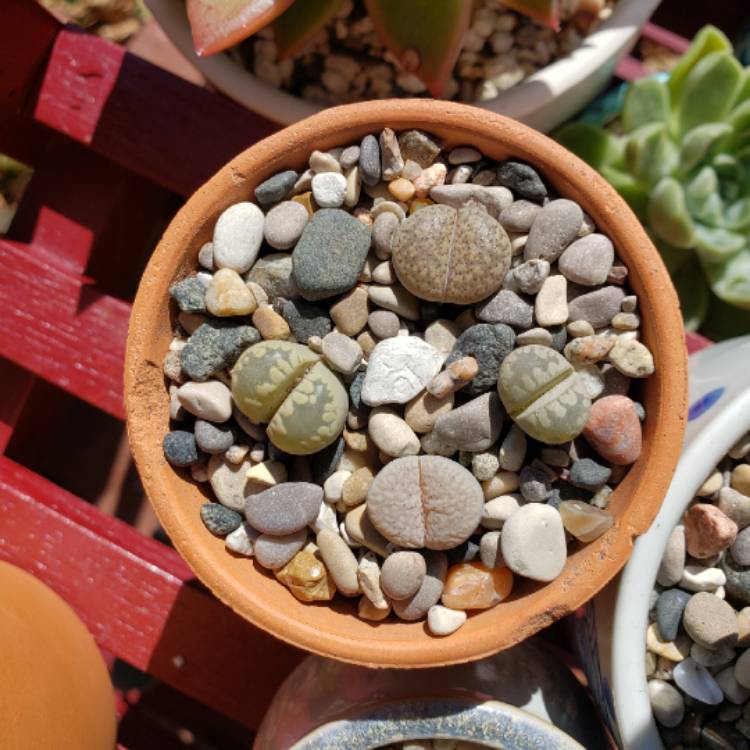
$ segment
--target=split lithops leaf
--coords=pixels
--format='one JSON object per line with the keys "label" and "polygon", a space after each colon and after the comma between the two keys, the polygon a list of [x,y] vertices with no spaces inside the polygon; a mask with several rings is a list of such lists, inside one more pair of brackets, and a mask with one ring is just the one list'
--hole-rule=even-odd
{"label": "split lithops leaf", "polygon": [[669,119],[670,106],[669,97],[669,91],[665,83],[653,78],[647,78],[635,82],[627,91],[623,105],[622,120],[624,129],[628,132],[635,130],[647,124],[657,122],[667,123]]}
{"label": "split lithops leaf", "polygon": [[331,20],[341,7],[343,0],[304,0],[300,2],[296,2],[272,23],[273,37],[281,57],[289,56],[297,53]]}
{"label": "split lithops leaf", "polygon": [[543,24],[550,26],[557,31],[560,27],[560,0],[504,0],[505,5],[516,11],[526,15]]}
{"label": "split lithops leaf", "polygon": [[186,0],[187,13],[191,27],[195,49],[198,55],[209,55],[226,49],[252,35],[267,25],[288,8],[294,0]]}
{"label": "split lithops leaf", "polygon": [[471,19],[473,3],[462,0],[364,0],[367,10],[381,38],[400,63],[403,68],[420,78],[433,96],[439,97],[454,66]]}

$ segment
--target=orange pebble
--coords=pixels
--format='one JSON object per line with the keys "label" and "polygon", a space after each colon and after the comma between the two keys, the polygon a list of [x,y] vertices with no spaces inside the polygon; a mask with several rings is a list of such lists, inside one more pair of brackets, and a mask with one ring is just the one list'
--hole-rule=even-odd
{"label": "orange pebble", "polygon": [[513,585],[513,573],[506,567],[488,569],[480,562],[470,562],[455,564],[449,569],[444,586],[442,596],[442,603],[449,608],[460,610],[485,609],[495,606],[506,598],[511,592]]}

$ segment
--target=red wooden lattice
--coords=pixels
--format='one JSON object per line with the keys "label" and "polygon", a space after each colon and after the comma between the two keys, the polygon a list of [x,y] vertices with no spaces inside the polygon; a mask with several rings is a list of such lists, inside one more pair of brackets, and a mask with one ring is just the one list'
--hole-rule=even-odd
{"label": "red wooden lattice", "polygon": [[[302,654],[245,623],[193,580],[190,570],[172,549],[146,536],[9,457],[7,451],[27,415],[54,411],[54,405],[31,397],[39,390],[50,393],[48,384],[117,419],[123,419],[122,368],[130,299],[151,247],[177,205],[234,154],[276,129],[272,123],[205,89],[194,86],[130,54],[114,44],[59,25],[32,0],[3,0],[0,47],[0,151],[33,166],[34,174],[7,238],[0,240],[0,490],[0,557],[28,570],[59,592],[81,616],[111,663],[115,655],[164,683],[152,692],[153,706],[135,706],[131,692],[118,694],[122,743],[144,748],[133,713],[149,714],[148,747],[176,748],[174,732],[165,730],[161,717],[167,704],[175,722],[192,722],[193,731],[215,720],[206,707],[232,720],[221,747],[248,746],[246,729],[255,729],[275,689]],[[622,78],[640,74],[638,62],[622,63]],[[648,27],[650,38],[680,46],[657,29]]]}

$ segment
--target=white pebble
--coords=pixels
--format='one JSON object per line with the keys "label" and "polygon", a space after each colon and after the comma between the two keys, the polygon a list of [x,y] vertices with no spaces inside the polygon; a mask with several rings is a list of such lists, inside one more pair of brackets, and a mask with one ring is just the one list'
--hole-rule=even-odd
{"label": "white pebble", "polygon": [[352,472],[345,470],[338,470],[331,474],[325,481],[323,485],[325,503],[334,504],[342,500],[343,486],[347,479],[351,476]]}
{"label": "white pebble", "polygon": [[186,383],[177,390],[177,397],[183,408],[200,419],[219,423],[227,421],[232,413],[232,400],[231,393],[228,387],[219,381],[209,381],[201,383],[193,382]]}
{"label": "white pebble", "polygon": [[710,592],[715,591],[726,584],[726,576],[723,570],[716,568],[708,568],[697,565],[688,565],[684,568],[680,582],[680,587],[688,591],[695,592],[708,591]]}
{"label": "white pebble", "polygon": [[520,508],[520,495],[508,494],[492,498],[484,504],[480,523],[482,527],[494,530],[498,530],[502,528],[507,520]]}
{"label": "white pebble", "polygon": [[218,268],[229,268],[240,273],[248,271],[256,260],[263,240],[264,214],[258,206],[249,202],[241,202],[228,207],[219,217],[214,228],[213,243],[213,263]]}
{"label": "white pebble", "polygon": [[428,627],[432,635],[441,636],[447,636],[458,630],[467,621],[467,615],[465,611],[451,609],[442,605],[434,605],[428,610],[427,617]]}
{"label": "white pebble", "polygon": [[314,199],[320,208],[337,208],[343,205],[346,194],[347,186],[346,178],[342,174],[334,172],[323,172],[315,175],[312,180],[312,191]]}
{"label": "white pebble", "polygon": [[553,580],[563,571],[567,558],[567,547],[564,528],[559,512],[553,506],[533,503],[521,507],[505,521],[501,540],[503,557],[507,565],[513,572],[531,579],[548,582]]}
{"label": "white pebble", "polygon": [[389,407],[378,407],[372,410],[368,423],[368,432],[373,441],[380,450],[389,456],[400,457],[419,454],[420,448],[420,440],[410,426]]}
{"label": "white pebble", "polygon": [[251,527],[247,522],[243,522],[237,529],[225,537],[225,544],[228,549],[236,553],[250,557],[253,557],[254,547],[254,543],[261,534]]}

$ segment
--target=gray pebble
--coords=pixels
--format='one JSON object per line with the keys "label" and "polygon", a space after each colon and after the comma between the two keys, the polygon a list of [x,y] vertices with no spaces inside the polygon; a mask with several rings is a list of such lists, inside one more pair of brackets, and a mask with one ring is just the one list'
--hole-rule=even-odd
{"label": "gray pebble", "polygon": [[588,322],[596,329],[608,326],[615,314],[619,312],[622,299],[626,295],[620,287],[610,285],[579,296],[570,301],[568,307],[570,320],[584,320]]}
{"label": "gray pebble", "polygon": [[224,537],[234,531],[242,525],[242,517],[239,513],[218,503],[209,502],[202,505],[200,509],[200,515],[203,522],[207,529],[213,534],[220,537]]}
{"label": "gray pebble", "polygon": [[427,571],[425,559],[419,552],[405,551],[398,551],[388,556],[383,563],[381,570],[381,587],[386,595],[395,600],[407,599],[415,595],[421,587]]}
{"label": "gray pebble", "polygon": [[533,306],[526,300],[511,290],[504,289],[477,307],[476,316],[480,321],[488,323],[503,323],[519,329],[528,329],[532,327],[534,310]]}
{"label": "gray pebble", "polygon": [[201,248],[198,254],[198,262],[200,266],[209,271],[215,270],[213,259],[213,242],[206,242]]}
{"label": "gray pebble", "polygon": [[605,397],[611,395],[627,395],[629,391],[632,379],[625,375],[618,370],[612,364],[605,364],[600,370],[604,384],[604,388],[599,397]]}
{"label": "gray pebble", "polygon": [[266,207],[279,202],[283,200],[289,196],[299,175],[293,170],[288,170],[279,173],[269,178],[256,187],[255,192],[255,198],[262,206]]}
{"label": "gray pebble", "polygon": [[740,531],[730,549],[730,553],[735,561],[740,565],[745,566],[750,566],[750,527],[747,527]]}
{"label": "gray pebble", "polygon": [[299,292],[292,276],[293,267],[292,256],[287,253],[274,253],[260,257],[246,277],[247,282],[257,283],[265,292],[271,302],[278,297],[289,299],[299,297]]}
{"label": "gray pebble", "polygon": [[542,207],[536,203],[521,199],[515,201],[508,207],[503,210],[499,218],[500,222],[507,231],[516,233],[527,234]]}
{"label": "gray pebble", "polygon": [[718,508],[736,523],[741,530],[750,525],[750,497],[747,496],[729,487],[722,487],[719,493]]}
{"label": "gray pebble", "polygon": [[194,432],[196,441],[199,448],[205,452],[211,454],[218,454],[223,453],[229,449],[234,443],[234,436],[232,428],[225,425],[219,425],[201,419],[197,419],[194,426]]}
{"label": "gray pebble", "polygon": [[446,362],[446,366],[457,360],[467,356],[471,356],[477,359],[479,370],[477,376],[462,389],[462,393],[470,396],[477,395],[492,390],[496,385],[499,368],[503,360],[513,349],[515,342],[515,334],[509,326],[502,324],[486,324],[482,323],[469,327],[458,337]]}
{"label": "gray pebble", "polygon": [[490,569],[497,567],[502,567],[504,564],[501,547],[501,531],[495,530],[484,533],[480,540],[480,557],[483,565]]}
{"label": "gray pebble", "polygon": [[317,517],[323,498],[323,491],[320,486],[306,482],[284,482],[247,498],[245,513],[248,522],[255,529],[264,533],[279,536],[291,534],[311,524]]}
{"label": "gray pebble", "polygon": [[424,169],[432,165],[439,154],[441,149],[440,145],[431,137],[419,130],[409,130],[400,134],[398,140],[402,156],[404,160],[411,160],[415,162]]}
{"label": "gray pebble", "polygon": [[434,430],[440,440],[447,444],[454,445],[459,449],[474,452],[485,451],[497,441],[501,431],[505,411],[496,392],[488,392],[440,416],[435,423]]}
{"label": "gray pebble", "polygon": [[664,640],[673,641],[677,637],[684,610],[691,597],[690,593],[677,588],[664,590],[659,596],[656,602],[656,618],[659,631]]}
{"label": "gray pebble", "polygon": [[179,387],[176,395],[180,403],[186,410],[200,419],[221,423],[226,422],[232,414],[232,397],[230,389],[222,382],[217,380],[202,382],[188,382]]}
{"label": "gray pebble", "polygon": [[294,246],[299,239],[308,221],[308,211],[302,204],[295,201],[284,201],[273,207],[266,215],[264,225],[264,236],[267,243],[276,249],[285,250]]}
{"label": "gray pebble", "polygon": [[731,605],[714,594],[706,592],[698,592],[691,597],[686,606],[683,615],[683,624],[686,631],[693,641],[710,650],[715,650],[726,647],[733,648],[738,640],[738,623],[736,613]]}
{"label": "gray pebble", "polygon": [[562,352],[567,342],[568,338],[567,329],[565,325],[559,325],[555,326],[547,326],[547,329],[550,333],[552,337],[552,348],[559,352]]}
{"label": "gray pebble", "polygon": [[447,570],[447,559],[445,553],[427,550],[424,554],[426,565],[426,574],[419,590],[415,595],[408,599],[394,601],[393,605],[396,615],[400,618],[407,621],[414,621],[423,619],[430,607],[438,603],[442,592]]}
{"label": "gray pebble", "polygon": [[551,489],[551,483],[549,473],[539,466],[532,463],[521,470],[519,478],[519,488],[523,497],[526,502],[540,503],[545,501],[549,496]]}
{"label": "gray pebble", "polygon": [[586,286],[598,286],[605,283],[614,258],[614,247],[608,237],[597,233],[593,233],[573,242],[565,250],[559,258],[559,270],[569,281]]}
{"label": "gray pebble", "polygon": [[685,703],[681,694],[670,682],[654,679],[648,681],[648,691],[652,710],[657,721],[661,726],[669,728],[677,727],[681,722],[685,713]]}
{"label": "gray pebble", "polygon": [[307,539],[308,531],[306,527],[292,533],[281,536],[273,536],[265,533],[258,536],[253,545],[254,555],[259,564],[268,569],[277,570],[285,566],[304,545]]}
{"label": "gray pebble", "polygon": [[576,487],[594,492],[608,481],[612,473],[611,469],[598,463],[590,458],[585,458],[574,462],[570,469],[569,482]]}
{"label": "gray pebble", "polygon": [[375,310],[368,315],[368,325],[372,333],[379,339],[385,339],[394,337],[398,335],[400,327],[400,321],[398,316],[391,311],[383,310]]}
{"label": "gray pebble", "polygon": [[206,287],[198,276],[194,275],[185,278],[175,283],[170,286],[169,293],[183,312],[194,313],[202,313],[206,311],[205,302]]}
{"label": "gray pebble", "polygon": [[547,190],[541,178],[536,170],[530,166],[521,162],[508,161],[499,165],[497,169],[497,179],[500,184],[508,188],[522,198],[537,202],[541,202],[547,195]]}
{"label": "gray pebble", "polygon": [[370,186],[375,186],[380,181],[381,173],[381,169],[380,150],[377,138],[372,135],[366,135],[362,141],[360,146],[359,163],[361,178],[364,184]]}
{"label": "gray pebble", "polygon": [[165,457],[170,464],[177,467],[185,467],[190,466],[196,463],[201,459],[201,455],[198,450],[194,434],[185,430],[174,430],[166,434],[163,440],[163,449]]}
{"label": "gray pebble", "polygon": [[741,565],[735,561],[731,555],[725,555],[722,560],[720,565],[726,576],[726,582],[725,586],[727,594],[731,597],[744,605],[750,605],[750,567]]}
{"label": "gray pebble", "polygon": [[344,148],[339,157],[339,163],[344,169],[348,169],[358,164],[360,159],[360,146],[353,145],[348,147]]}
{"label": "gray pebble", "polygon": [[361,399],[361,395],[366,373],[364,371],[357,374],[350,384],[349,389],[350,402],[353,408],[359,409],[364,405]]}
{"label": "gray pebble", "polygon": [[398,217],[393,212],[384,212],[377,215],[373,223],[372,232],[372,243],[377,257],[384,260],[390,257],[392,253],[394,236],[400,224]]}
{"label": "gray pebble", "polygon": [[370,245],[370,232],[362,223],[341,209],[322,209],[316,212],[304,231],[292,254],[293,266],[292,276],[304,298],[313,301],[328,298],[347,291],[357,284],[357,279],[363,268]]}
{"label": "gray pebble", "polygon": [[663,586],[673,586],[680,582],[685,567],[686,549],[685,535],[683,526],[677,526],[673,530],[668,538],[662,557],[662,560],[657,575],[657,582]]}
{"label": "gray pebble", "polygon": [[564,250],[577,236],[583,220],[583,214],[581,209],[575,202],[565,199],[557,199],[547,204],[539,213],[535,219],[528,236],[524,249],[524,259],[529,260],[537,258],[545,259],[551,262],[557,259]]}
{"label": "gray pebble", "polygon": [[506,471],[516,472],[520,470],[523,464],[525,458],[527,447],[527,439],[525,434],[514,422],[502,442],[499,451],[499,457],[500,468]]}
{"label": "gray pebble", "polygon": [[332,329],[332,323],[325,307],[305,300],[285,300],[282,309],[282,315],[289,325],[292,332],[298,342],[306,344],[311,336],[319,336],[322,340]]}

